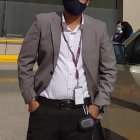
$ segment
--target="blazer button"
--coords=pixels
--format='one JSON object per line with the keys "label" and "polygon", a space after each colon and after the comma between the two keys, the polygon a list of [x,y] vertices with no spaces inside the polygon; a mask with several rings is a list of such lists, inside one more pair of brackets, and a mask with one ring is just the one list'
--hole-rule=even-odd
{"label": "blazer button", "polygon": [[53,75],[53,71],[50,71],[50,74]]}

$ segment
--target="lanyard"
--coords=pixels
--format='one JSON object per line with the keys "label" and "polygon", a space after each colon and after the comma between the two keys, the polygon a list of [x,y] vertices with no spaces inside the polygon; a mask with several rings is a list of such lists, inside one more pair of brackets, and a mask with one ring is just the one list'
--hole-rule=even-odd
{"label": "lanyard", "polygon": [[70,47],[69,42],[68,42],[64,33],[63,26],[62,29],[62,34],[64,39],[67,44],[68,48],[72,55],[72,59],[75,66],[76,70],[75,78],[77,79],[77,86],[78,84],[79,76],[79,72],[77,68],[78,62],[80,56],[81,48],[82,44],[81,46],[82,40],[82,31],[81,29],[81,34],[79,43],[77,52],[76,57],[75,57],[74,53]]}

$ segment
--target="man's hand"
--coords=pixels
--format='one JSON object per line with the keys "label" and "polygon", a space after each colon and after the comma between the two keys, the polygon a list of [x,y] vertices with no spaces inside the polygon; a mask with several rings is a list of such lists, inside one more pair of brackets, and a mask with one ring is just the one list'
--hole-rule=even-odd
{"label": "man's hand", "polygon": [[32,100],[28,105],[29,106],[28,110],[29,112],[33,112],[39,108],[39,104],[36,100]]}
{"label": "man's hand", "polygon": [[96,105],[90,105],[89,108],[89,113],[92,117],[97,118],[99,114],[99,107]]}

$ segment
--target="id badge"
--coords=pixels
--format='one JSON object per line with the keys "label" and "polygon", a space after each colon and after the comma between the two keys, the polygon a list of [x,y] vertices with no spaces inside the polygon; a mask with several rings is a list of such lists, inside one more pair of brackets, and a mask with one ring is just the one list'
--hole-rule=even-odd
{"label": "id badge", "polygon": [[83,88],[81,87],[77,87],[74,89],[74,93],[75,105],[85,104],[84,103],[84,97]]}

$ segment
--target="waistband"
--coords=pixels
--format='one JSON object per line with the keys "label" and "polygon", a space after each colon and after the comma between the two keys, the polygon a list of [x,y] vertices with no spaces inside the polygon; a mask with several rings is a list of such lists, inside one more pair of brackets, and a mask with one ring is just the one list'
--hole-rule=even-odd
{"label": "waistband", "polygon": [[[39,96],[36,100],[41,104],[45,104],[49,106],[50,107],[60,109],[76,109],[84,107],[83,106],[83,104],[77,105],[75,105],[75,101],[70,99],[57,100],[55,99],[49,99],[45,97]],[[91,105],[92,103],[91,102],[91,98],[89,97],[87,98],[85,98],[84,101],[87,106]]]}

